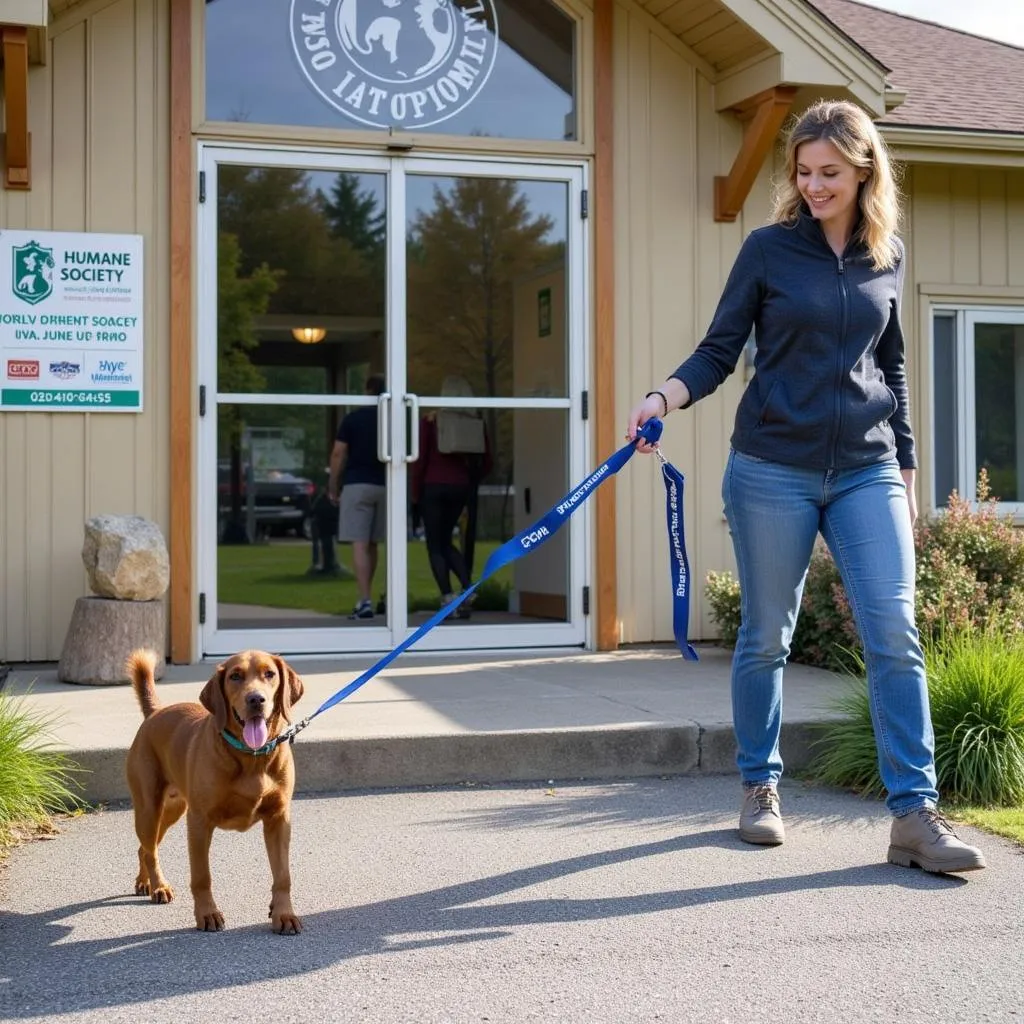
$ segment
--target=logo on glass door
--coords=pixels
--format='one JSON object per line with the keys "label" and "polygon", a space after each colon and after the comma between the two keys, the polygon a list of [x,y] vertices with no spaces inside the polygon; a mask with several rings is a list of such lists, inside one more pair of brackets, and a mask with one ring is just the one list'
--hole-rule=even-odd
{"label": "logo on glass door", "polygon": [[294,52],[305,75],[322,98],[341,113],[365,125],[413,130],[443,122],[465,108],[478,95],[490,75],[497,52],[497,19],[492,0],[465,0],[465,5],[454,0],[291,0],[291,35]]}

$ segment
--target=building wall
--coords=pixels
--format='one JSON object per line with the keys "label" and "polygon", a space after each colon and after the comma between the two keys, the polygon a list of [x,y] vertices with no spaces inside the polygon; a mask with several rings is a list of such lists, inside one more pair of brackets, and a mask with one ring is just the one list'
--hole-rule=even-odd
{"label": "building wall", "polygon": [[1018,306],[1024,304],[1024,170],[911,162],[906,168],[903,185],[906,196],[904,236],[907,242],[909,263],[902,318],[910,349],[908,353],[915,427],[920,448],[919,503],[926,509],[934,488],[927,441],[929,425],[945,411],[933,408],[931,390],[930,337],[930,301],[947,301],[975,305]]}
{"label": "building wall", "polygon": [[167,0],[87,0],[50,25],[47,64],[29,68],[32,189],[26,192],[0,191],[0,228],[135,233],[144,235],[145,281],[145,410],[142,414],[0,413],[0,660],[57,660],[76,599],[89,593],[81,556],[85,520],[100,513],[135,513],[155,520],[166,533],[168,502],[167,326],[169,263],[167,247],[168,51]]}
{"label": "building wall", "polygon": [[[738,121],[715,112],[713,87],[674,38],[640,10],[619,5],[615,25],[615,136],[616,406],[623,428],[634,401],[671,373],[696,346],[712,316],[727,275],[744,235],[767,219],[771,169],[764,168],[736,223],[714,223],[713,178],[729,171],[743,135]],[[733,567],[733,558],[719,492],[734,412],[745,382],[739,370],[710,398],[689,411],[669,417],[663,437],[663,450],[686,478],[684,513],[691,578],[690,637],[712,638],[716,631],[702,596],[706,572]],[[617,479],[617,566],[622,642],[669,641],[672,636],[664,489],[656,462],[637,459]]]}
{"label": "building wall", "polygon": [[[58,659],[75,600],[88,592],[80,555],[85,520],[99,513],[136,513],[155,520],[166,533],[169,502],[168,287],[168,0],[83,0],[50,25],[47,64],[30,70],[33,188],[28,192],[0,191],[0,228],[132,232],[144,235],[146,264],[145,409],[143,414],[9,413],[0,414],[0,660]],[[768,218],[772,167],[764,168],[736,224],[716,224],[712,217],[714,176],[727,173],[742,139],[738,122],[715,112],[714,88],[677,39],[626,0],[615,9],[615,107],[616,415],[622,427],[635,400],[674,369],[701,339],[743,236]],[[1024,289],[1024,171],[911,163],[904,182],[910,259],[904,308],[915,422],[922,453],[921,495],[930,494],[927,425],[931,420],[928,322],[918,295],[922,283],[1002,290],[995,299],[1006,302],[1007,289]],[[707,571],[735,568],[721,508],[720,484],[735,407],[745,382],[741,368],[709,399],[667,421],[664,450],[686,476],[685,517],[692,586],[691,637],[712,638],[716,631],[702,596]],[[663,489],[654,460],[636,459],[617,479],[617,572],[621,638],[625,643],[672,639]]]}
{"label": "building wall", "polygon": [[[735,224],[718,224],[713,221],[713,180],[728,173],[741,141],[741,127],[732,117],[715,113],[714,88],[672,36],[638,9],[621,3],[615,12],[615,112],[616,410],[623,429],[631,406],[680,364],[702,338],[743,237],[770,216],[772,175],[782,172],[780,159],[765,164]],[[919,447],[919,506],[928,512],[931,483],[928,430],[936,411],[931,408],[930,332],[919,293],[927,283],[966,287],[977,304],[1024,302],[1024,170],[917,163],[904,168],[905,236],[910,251],[903,306],[913,418]],[[722,509],[721,477],[727,457],[734,413],[747,379],[741,365],[717,392],[687,412],[669,416],[663,438],[664,451],[686,478],[684,513],[691,574],[690,638],[713,639],[718,632],[704,598],[704,581],[708,570],[736,570]],[[637,459],[617,479],[617,567],[621,638],[624,643],[673,640],[663,485],[656,463]],[[1017,299],[1008,298],[1014,287],[1021,289]]]}

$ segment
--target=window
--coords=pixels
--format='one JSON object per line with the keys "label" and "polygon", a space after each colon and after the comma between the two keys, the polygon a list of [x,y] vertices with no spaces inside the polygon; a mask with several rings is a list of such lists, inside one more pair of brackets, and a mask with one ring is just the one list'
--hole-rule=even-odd
{"label": "window", "polygon": [[933,452],[936,507],[944,507],[953,488],[969,500],[976,500],[978,472],[986,470],[992,495],[1000,501],[1004,511],[1024,519],[1024,307],[1015,309],[979,308],[936,308],[933,313],[932,350],[933,376]]}
{"label": "window", "polygon": [[319,128],[420,132],[558,141],[576,141],[576,22],[548,0],[205,0],[205,120]]}

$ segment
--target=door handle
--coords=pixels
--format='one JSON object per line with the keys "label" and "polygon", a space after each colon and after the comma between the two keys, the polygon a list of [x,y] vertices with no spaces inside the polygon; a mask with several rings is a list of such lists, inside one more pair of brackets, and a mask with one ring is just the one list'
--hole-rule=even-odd
{"label": "door handle", "polygon": [[420,457],[419,433],[419,408],[418,395],[411,393],[406,393],[403,400],[406,407],[409,424],[410,438],[409,450],[405,457],[405,463],[415,463]]}
{"label": "door handle", "polygon": [[391,446],[390,413],[390,393],[384,392],[378,396],[377,411],[377,452],[378,460],[383,463],[388,463],[392,461]]}

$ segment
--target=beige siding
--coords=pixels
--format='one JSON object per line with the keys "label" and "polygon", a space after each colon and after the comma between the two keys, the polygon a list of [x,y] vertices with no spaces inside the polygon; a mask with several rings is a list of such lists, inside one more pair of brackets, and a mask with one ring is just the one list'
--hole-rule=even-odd
{"label": "beige siding", "polygon": [[[713,185],[715,174],[727,174],[742,137],[736,120],[715,114],[713,88],[666,31],[639,12],[620,6],[616,10],[615,41],[616,356],[617,408],[622,425],[634,401],[670,373],[693,349],[707,326],[743,235],[766,218],[769,174],[765,171],[741,219],[734,224],[716,224],[713,219]],[[664,450],[687,479],[684,510],[691,575],[691,637],[714,637],[715,630],[703,601],[703,580],[709,570],[733,567],[731,546],[722,513],[720,485],[735,408],[744,383],[739,371],[713,396],[690,412],[669,417],[664,437]],[[617,482],[617,566],[622,641],[629,643],[672,639],[663,486],[655,462],[636,461]]]}
{"label": "beige siding", "polygon": [[[741,140],[738,124],[714,111],[713,87],[647,20],[620,9],[616,26],[616,265],[617,407],[622,423],[634,401],[670,371],[700,342],[743,236],[769,218],[772,175],[782,167],[765,166],[736,224],[716,224],[712,216],[714,175],[727,173]],[[925,164],[907,166],[903,180],[908,261],[903,310],[913,414],[921,462],[919,497],[925,511],[931,491],[929,423],[943,411],[931,409],[929,317],[918,297],[923,285],[945,285],[950,294],[962,286],[978,304],[1024,303],[1024,171],[1008,169]],[[720,483],[735,409],[746,381],[741,366],[717,392],[690,411],[670,417],[664,434],[665,451],[687,478],[685,514],[692,575],[690,638],[713,638],[717,632],[703,597],[707,571],[735,568],[722,510]],[[672,638],[662,486],[655,465],[631,464],[618,483],[618,560],[620,617],[624,642],[668,641]]]}
{"label": "beige siding", "polygon": [[919,496],[923,511],[928,509],[933,488],[928,441],[929,424],[947,411],[933,408],[930,392],[931,367],[928,289],[940,288],[938,298],[976,305],[1024,305],[1024,170],[923,163],[910,165],[905,172],[906,213],[904,234],[909,252],[903,309],[903,324],[908,343],[908,364],[914,412],[914,423],[920,451]]}
{"label": "beige siding", "polygon": [[167,0],[95,0],[75,6],[66,16],[51,23],[48,63],[30,70],[30,129],[32,133],[32,189],[28,193],[0,192],[0,228],[140,233],[145,239],[145,410],[143,414],[0,413],[0,660],[57,660],[76,598],[88,592],[81,557],[84,520],[99,513],[135,513],[155,520],[166,533],[168,513],[167,192],[168,141]]}

